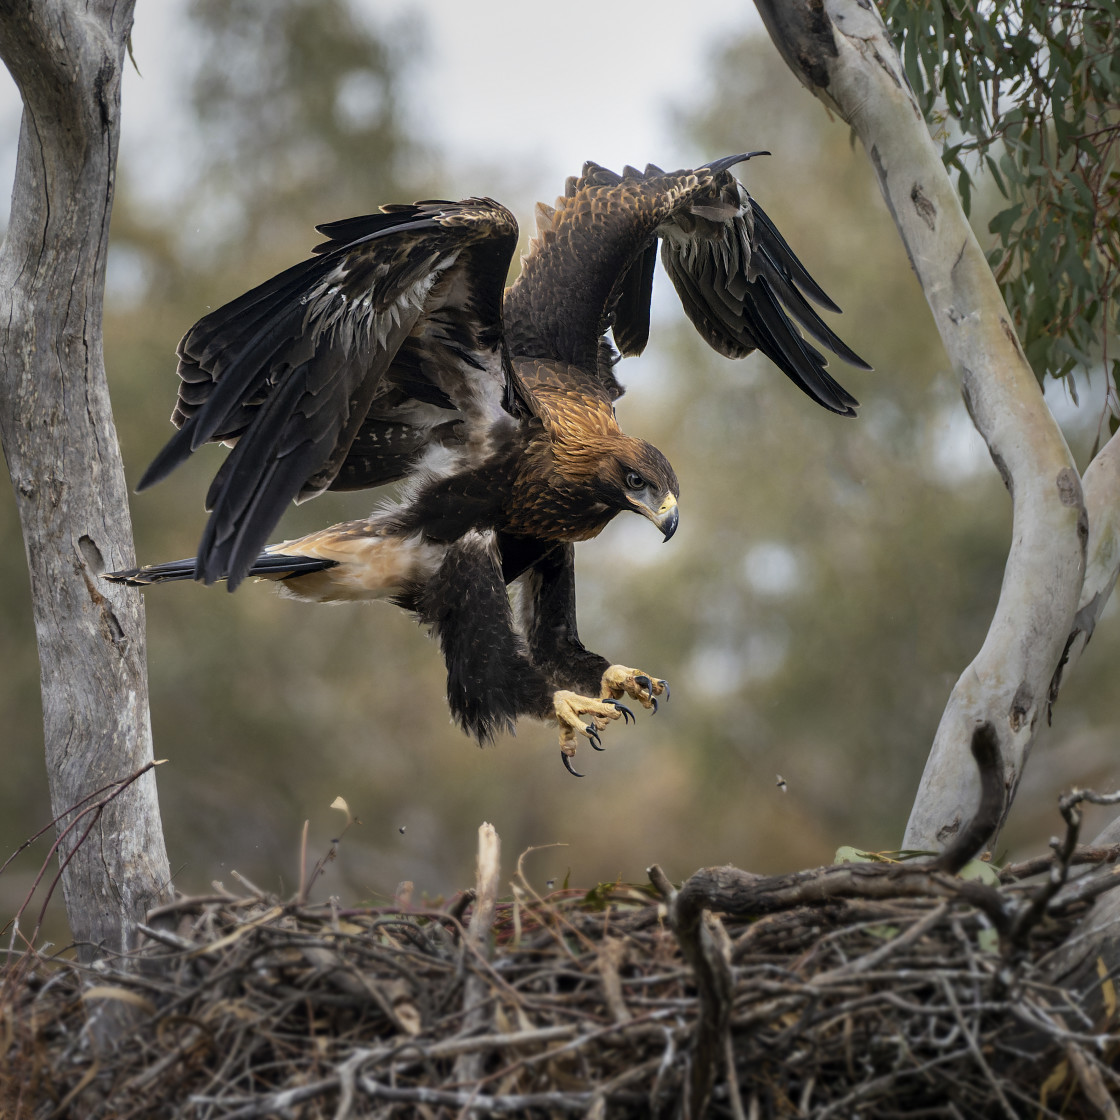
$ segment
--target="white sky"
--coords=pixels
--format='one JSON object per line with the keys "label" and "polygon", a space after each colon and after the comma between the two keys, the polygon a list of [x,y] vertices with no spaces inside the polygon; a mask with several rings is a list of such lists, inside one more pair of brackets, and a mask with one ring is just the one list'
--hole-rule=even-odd
{"label": "white sky", "polygon": [[698,155],[670,138],[668,106],[686,104],[701,94],[707,57],[720,43],[739,37],[747,26],[761,26],[751,5],[705,5],[682,12],[679,0],[566,0],[550,4],[447,0],[381,0],[379,12],[420,12],[428,26],[431,47],[416,73],[416,99],[426,106],[417,117],[432,126],[431,139],[447,152],[452,166],[518,161],[545,174],[554,194],[588,157],[619,169],[624,163],[684,166]]}
{"label": "white sky", "polygon": [[[625,163],[682,166],[725,153],[701,152],[671,137],[668,106],[692,103],[705,91],[705,60],[713,48],[760,24],[751,5],[701,5],[682,14],[679,0],[566,0],[552,5],[476,0],[358,0],[375,22],[418,16],[427,30],[427,48],[412,70],[410,117],[418,139],[444,155],[452,194],[488,193],[487,168],[536,198],[551,198],[588,157],[618,169]],[[176,152],[170,149],[183,96],[179,62],[189,48],[183,33],[182,0],[138,0],[133,38],[134,52],[142,78],[126,63],[123,118],[124,157],[157,196],[162,178],[175,175]],[[13,85],[4,73],[0,82],[0,183],[11,183],[20,104]]]}

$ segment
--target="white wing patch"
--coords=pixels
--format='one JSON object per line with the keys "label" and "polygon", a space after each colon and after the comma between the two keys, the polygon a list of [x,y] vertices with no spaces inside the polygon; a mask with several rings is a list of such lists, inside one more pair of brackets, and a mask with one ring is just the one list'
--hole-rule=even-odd
{"label": "white wing patch", "polygon": [[388,273],[388,266],[381,266],[376,271],[373,284],[358,299],[348,296],[343,287],[351,271],[342,262],[300,301],[307,307],[304,318],[304,330],[313,332],[316,336],[329,335],[328,343],[348,349],[360,341],[379,349],[385,347],[391,334],[407,318],[412,318],[423,309],[430,293],[444,271],[453,265],[458,256],[457,251],[439,261],[438,254],[432,254],[415,266],[423,271],[418,279],[403,289],[385,306],[375,307],[378,284]]}

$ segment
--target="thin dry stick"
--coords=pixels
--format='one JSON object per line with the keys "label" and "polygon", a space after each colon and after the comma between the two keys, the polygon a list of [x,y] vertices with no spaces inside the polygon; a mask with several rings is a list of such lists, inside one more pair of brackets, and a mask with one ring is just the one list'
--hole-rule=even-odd
{"label": "thin dry stick", "polygon": [[[70,848],[50,883],[30,938],[23,938],[26,948],[31,949],[37,939],[47,907],[66,868],[98,822],[105,807],[136,781],[156,766],[163,764],[167,760],[152,760],[128,777],[109,784],[83,799],[54,819],[60,820],[81,805],[85,806],[56,838],[52,844],[25,899],[10,922],[13,932],[13,941],[18,932],[20,919],[37,891],[56,852],[83,819],[88,816],[90,820],[74,845]],[[107,790],[112,791],[91,804],[86,804],[95,796]],[[45,829],[37,833],[34,839],[43,834]]]}
{"label": "thin dry stick", "polygon": [[[1001,881],[1005,884],[1016,883],[1047,871],[1053,866],[1056,857],[1052,851],[1051,854],[1034,857],[1004,866],[1000,871]],[[1070,860],[1071,866],[1090,864],[1097,866],[1103,863],[1113,863],[1120,855],[1120,843],[1105,846],[1089,845],[1078,847]]]}
{"label": "thin dry stick", "polygon": [[947,1000],[952,1008],[963,1035],[976,1062],[978,1068],[982,1071],[1002,1109],[1010,1120],[1018,1120],[1017,1114],[1008,1101],[998,1080],[993,1073],[979,1046],[974,1033],[966,1022],[959,1003],[951,985],[942,980],[941,985]]}
{"label": "thin dry stick", "polygon": [[949,902],[942,902],[907,930],[888,941],[878,949],[837,968],[817,975],[814,979],[814,985],[826,984],[877,968],[889,957],[909,947],[939,925],[949,911],[950,906]]}
{"label": "thin dry stick", "polygon": [[301,904],[305,904],[312,888],[325,869],[326,865],[337,857],[339,847],[343,838],[353,825],[362,823],[359,819],[351,815],[348,805],[342,798],[337,798],[330,808],[345,812],[346,822],[337,837],[333,838],[326,853],[320,857],[311,873],[304,884],[304,874],[306,867],[307,840],[309,823],[305,820],[301,848],[301,877],[300,890],[296,900]]}
{"label": "thin dry stick", "polygon": [[1059,809],[1066,823],[1066,834],[1063,840],[1050,842],[1055,858],[1046,882],[1032,893],[1029,904],[1018,914],[1012,929],[1013,941],[1023,949],[1030,932],[1044,916],[1050,904],[1067,881],[1072,860],[1076,851],[1082,820],[1081,803],[1086,801],[1100,805],[1113,805],[1120,801],[1120,791],[1109,794],[1101,794],[1089,789],[1076,789],[1060,798]]}
{"label": "thin dry stick", "polygon": [[592,1092],[552,1092],[525,1094],[482,1095],[464,1091],[448,1091],[423,1088],[400,1089],[381,1084],[369,1078],[361,1078],[359,1083],[362,1091],[372,1098],[386,1101],[472,1109],[494,1114],[505,1113],[521,1113],[533,1110],[584,1113],[595,1098]]}
{"label": "thin dry stick", "polygon": [[1108,1090],[1098,1069],[1094,1067],[1081,1047],[1075,1044],[1069,1044],[1066,1049],[1066,1053],[1075,1074],[1085,1094],[1104,1120],[1120,1120],[1120,1111]]}
{"label": "thin dry stick", "polygon": [[[500,842],[497,832],[491,824],[485,822],[479,827],[478,842],[476,900],[467,931],[467,941],[478,954],[488,956],[486,949],[494,921],[500,877]],[[487,1005],[491,998],[490,990],[484,977],[472,971],[465,980],[463,998],[463,1033],[471,1034],[487,1026]],[[453,1081],[463,1084],[475,1084],[481,1076],[483,1062],[481,1052],[471,1051],[461,1055],[455,1062]]]}
{"label": "thin dry stick", "polygon": [[[554,847],[566,847],[566,844],[554,843],[552,844],[531,846],[521,853],[518,859],[516,874],[522,886],[540,906],[547,907],[547,903],[533,887],[525,874],[523,864],[526,856],[536,851]],[[594,942],[568,920],[563,911],[552,911],[558,920],[557,925],[561,924],[590,951],[595,948]],[[564,938],[560,935],[553,924],[546,924],[545,928],[551,933],[558,947],[574,961],[577,957]]]}
{"label": "thin dry stick", "polygon": [[308,880],[307,871],[307,856],[309,827],[310,821],[305,819],[302,829],[301,836],[299,867],[299,883],[296,898],[297,904],[304,905],[307,901]]}
{"label": "thin dry stick", "polygon": [[[64,818],[77,811],[88,802],[106,792],[115,788],[120,782],[116,781],[106,784],[82,798],[67,808],[21,844],[0,867],[0,875],[14,859]],[[168,760],[162,759],[148,763],[137,773],[125,781],[132,781],[139,777],[151,767],[162,764]]]}

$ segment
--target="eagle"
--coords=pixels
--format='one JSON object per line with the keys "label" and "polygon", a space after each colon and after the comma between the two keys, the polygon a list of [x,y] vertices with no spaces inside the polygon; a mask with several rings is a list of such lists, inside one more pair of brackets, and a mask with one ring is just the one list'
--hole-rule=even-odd
{"label": "eagle", "polygon": [[[463,730],[484,745],[523,716],[556,720],[563,763],[569,771],[581,736],[597,749],[609,721],[634,718],[624,699],[655,711],[669,684],[649,671],[610,661],[581,644],[576,621],[574,545],[598,535],[619,512],[639,513],[669,539],[678,528],[679,479],[661,450],[620,430],[613,404],[624,392],[614,373],[619,356],[639,355],[648,341],[652,284],[658,251],[690,321],[713,349],[735,359],[758,349],[820,406],[852,417],[858,402],[829,375],[820,346],[856,368],[871,368],[829,328],[812,305],[839,312],[731,170],[753,152],[727,157],[690,171],[626,167],[621,175],[589,161],[552,206],[537,204],[535,231],[514,284],[504,287],[519,233],[511,211],[488,197],[384,205],[378,212],[322,225],[313,255],[200,319],[179,342],[175,433],[143,474],[137,489],[153,486],[208,441],[231,446],[206,496],[207,520],[196,557],[107,574],[134,587],[186,579],[237,587],[248,575],[277,582],[287,596],[314,601],[384,599],[411,612],[437,636],[446,663],[448,706]],[[266,546],[289,501],[402,482],[401,494],[365,518]],[[516,580],[522,589],[515,609],[507,589]]]}

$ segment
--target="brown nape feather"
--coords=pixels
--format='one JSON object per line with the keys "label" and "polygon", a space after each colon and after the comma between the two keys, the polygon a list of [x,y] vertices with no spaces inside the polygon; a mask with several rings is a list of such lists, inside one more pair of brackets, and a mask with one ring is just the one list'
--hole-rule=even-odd
{"label": "brown nape feather", "polygon": [[614,510],[595,522],[599,526],[588,535],[594,536],[618,510],[630,507],[620,496],[626,488],[626,474],[635,471],[660,492],[680,494],[675,472],[663,454],[647,442],[625,435],[618,425],[614,410],[599,381],[581,369],[558,362],[519,360],[516,369],[533,395],[537,413],[544,425],[542,438],[531,446],[532,467],[527,473],[527,484],[548,485],[570,491],[595,488],[596,501]]}
{"label": "brown nape feather", "polygon": [[513,485],[502,530],[553,541],[572,542],[594,538],[619,512],[634,508],[628,482],[636,473],[656,494],[678,496],[679,486],[674,470],[662,453],[645,441],[625,435],[619,427],[612,407],[583,372],[559,363],[522,362],[519,371],[532,392],[542,427],[539,437],[530,442],[521,469]]}

